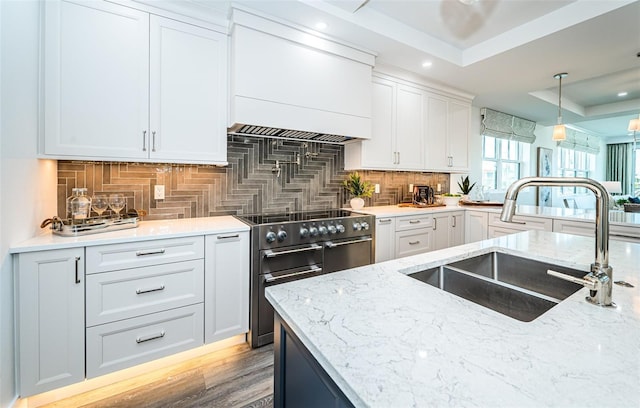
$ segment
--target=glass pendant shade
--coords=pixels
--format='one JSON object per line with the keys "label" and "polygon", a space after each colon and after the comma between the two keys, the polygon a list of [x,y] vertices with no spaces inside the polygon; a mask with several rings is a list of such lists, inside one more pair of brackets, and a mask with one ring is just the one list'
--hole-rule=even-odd
{"label": "glass pendant shade", "polygon": [[640,131],[640,118],[636,119],[631,119],[629,122],[629,124],[628,131],[632,131],[636,132]]}
{"label": "glass pendant shade", "polygon": [[566,132],[565,127],[563,124],[559,124],[554,126],[552,138],[553,141],[559,141],[566,140]]}

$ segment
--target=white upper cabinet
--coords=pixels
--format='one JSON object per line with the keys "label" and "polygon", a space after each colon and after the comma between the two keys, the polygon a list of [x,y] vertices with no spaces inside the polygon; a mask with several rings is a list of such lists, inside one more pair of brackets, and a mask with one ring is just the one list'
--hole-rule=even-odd
{"label": "white upper cabinet", "polygon": [[424,91],[377,76],[373,78],[372,89],[372,139],[348,144],[345,148],[345,166],[346,170],[357,169],[422,170],[424,165],[423,155],[424,113]]}
{"label": "white upper cabinet", "polygon": [[426,104],[427,130],[424,144],[426,161],[425,165],[426,169],[450,172],[463,172],[468,170],[468,139],[470,123],[471,107],[470,103],[435,94],[428,94]]}
{"label": "white upper cabinet", "polygon": [[43,3],[45,11],[44,62],[44,129],[42,149],[43,155],[67,159],[154,161],[226,164],[226,112],[227,40],[225,35],[107,2],[71,1],[48,1]]}

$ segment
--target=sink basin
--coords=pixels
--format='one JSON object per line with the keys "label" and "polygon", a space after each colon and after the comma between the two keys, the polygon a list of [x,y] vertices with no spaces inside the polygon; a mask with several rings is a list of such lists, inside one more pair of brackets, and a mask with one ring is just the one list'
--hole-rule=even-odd
{"label": "sink basin", "polygon": [[572,294],[583,286],[548,275],[546,271],[550,269],[573,276],[582,278],[586,272],[501,253],[494,252],[415,273],[408,276],[523,322],[530,322],[546,312]]}

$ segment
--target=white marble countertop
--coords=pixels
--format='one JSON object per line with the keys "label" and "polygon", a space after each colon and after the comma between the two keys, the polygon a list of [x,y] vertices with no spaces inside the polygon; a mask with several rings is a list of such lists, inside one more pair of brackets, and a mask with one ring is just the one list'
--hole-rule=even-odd
{"label": "white marble countertop", "polygon": [[16,253],[99,245],[158,239],[232,232],[249,230],[249,226],[241,221],[231,216],[217,216],[213,217],[192,218],[173,220],[140,221],[138,227],[134,228],[74,237],[66,237],[53,234],[48,228],[42,234],[10,247],[9,253]]}
{"label": "white marble countertop", "polygon": [[[425,214],[431,212],[460,211],[460,210],[492,212],[493,213],[501,213],[501,207],[463,206],[430,207],[424,208],[400,207],[396,205],[390,205],[386,206],[365,207],[357,212],[369,214],[378,217],[393,217],[407,215]],[[571,220],[576,221],[595,221],[595,210],[570,209],[555,207],[543,207],[524,205],[518,205],[516,209],[516,214],[519,215],[550,218]],[[609,211],[609,219],[611,224],[625,225],[634,227],[636,226],[640,227],[640,213],[632,213],[620,211]]]}
{"label": "white marble countertop", "polygon": [[594,255],[594,238],[538,231],[528,231],[516,234],[269,287],[265,296],[349,399],[358,407],[422,407],[445,406],[488,407],[640,407],[640,263],[640,244],[611,242],[610,255],[614,279],[630,282],[635,288],[613,286],[613,298],[618,308],[601,308],[585,302],[587,289],[583,288],[532,322],[526,323],[508,317],[413,279],[405,275],[457,260],[493,251],[499,251],[587,271]]}

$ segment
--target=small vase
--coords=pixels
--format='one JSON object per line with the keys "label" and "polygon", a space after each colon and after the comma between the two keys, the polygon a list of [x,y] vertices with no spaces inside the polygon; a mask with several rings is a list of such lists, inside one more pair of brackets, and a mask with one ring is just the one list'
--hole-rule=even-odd
{"label": "small vase", "polygon": [[360,197],[355,197],[350,200],[350,205],[352,209],[357,210],[361,209],[364,207],[365,201]]}

